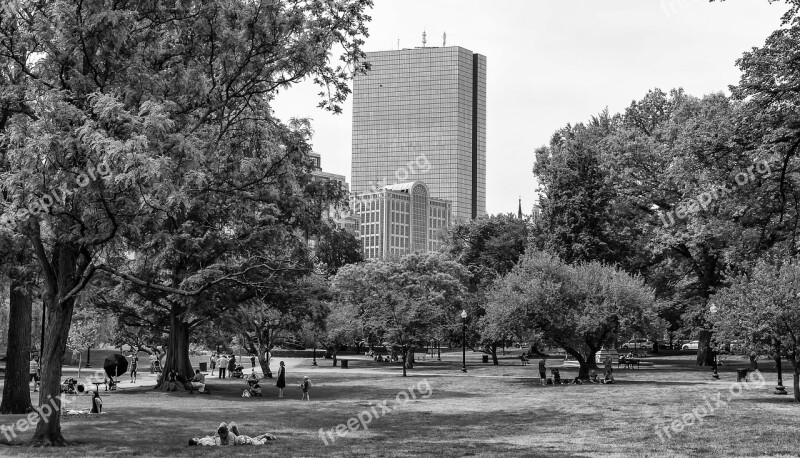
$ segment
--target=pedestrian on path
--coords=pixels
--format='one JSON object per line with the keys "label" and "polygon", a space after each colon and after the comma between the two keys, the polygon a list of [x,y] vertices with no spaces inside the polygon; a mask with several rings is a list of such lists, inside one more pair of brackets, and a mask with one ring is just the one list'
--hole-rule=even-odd
{"label": "pedestrian on path", "polygon": [[279,398],[284,398],[284,389],[286,385],[285,376],[285,366],[283,361],[281,361],[278,373],[277,381],[276,386],[279,390]]}

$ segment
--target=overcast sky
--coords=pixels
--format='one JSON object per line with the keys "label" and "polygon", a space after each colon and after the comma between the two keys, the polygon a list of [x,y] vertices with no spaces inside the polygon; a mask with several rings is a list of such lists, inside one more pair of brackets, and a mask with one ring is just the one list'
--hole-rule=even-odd
{"label": "overcast sky", "polygon": [[[517,212],[517,198],[521,196],[525,213],[535,201],[535,183],[532,171],[534,149],[547,143],[555,130],[569,123],[583,122],[606,107],[617,113],[653,88],[669,89],[681,86],[693,96],[728,90],[728,85],[737,83],[740,73],[734,63],[745,50],[762,45],[767,36],[780,26],[780,18],[787,7],[782,3],[771,4],[766,0],[728,0],[721,4],[700,0],[375,0],[365,51],[396,49],[399,38],[401,49],[422,46],[422,32],[426,30],[428,46],[442,46],[442,33],[447,32],[447,46],[458,45],[487,56],[487,213]],[[334,115],[316,108],[318,88],[307,82],[280,94],[274,105],[276,115],[285,120],[292,116],[313,118],[314,150],[321,154],[324,171],[350,176],[352,104],[350,99],[344,106],[344,114]]]}

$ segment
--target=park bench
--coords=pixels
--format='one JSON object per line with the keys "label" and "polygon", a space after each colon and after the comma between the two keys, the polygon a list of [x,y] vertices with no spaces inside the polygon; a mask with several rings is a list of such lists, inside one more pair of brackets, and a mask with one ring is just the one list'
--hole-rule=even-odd
{"label": "park bench", "polygon": [[638,359],[632,358],[620,357],[618,361],[618,368],[622,365],[623,365],[627,368],[632,368],[634,364],[638,370],[640,367],[640,360]]}
{"label": "park bench", "polygon": [[519,356],[522,365],[528,365],[529,361],[529,359],[524,356],[526,355],[523,354]]}

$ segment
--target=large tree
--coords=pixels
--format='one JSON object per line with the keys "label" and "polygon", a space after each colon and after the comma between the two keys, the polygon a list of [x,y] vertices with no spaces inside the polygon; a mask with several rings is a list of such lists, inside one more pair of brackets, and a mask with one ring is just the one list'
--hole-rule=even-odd
{"label": "large tree", "polygon": [[540,333],[545,342],[562,348],[580,363],[579,378],[588,378],[589,369],[596,368],[595,356],[602,347],[613,345],[621,332],[634,330],[647,331],[656,319],[654,311],[655,299],[652,289],[646,286],[641,278],[630,275],[618,268],[595,262],[568,264],[551,254],[536,251],[526,254],[517,266],[499,282],[491,292],[488,316],[499,315],[498,322],[504,319],[518,320],[521,324]]}
{"label": "large tree", "polygon": [[353,264],[342,267],[331,283],[341,299],[341,307],[347,307],[350,317],[362,320],[365,330],[380,336],[400,349],[403,362],[403,377],[407,374],[406,369],[410,354],[414,348],[429,337],[433,328],[448,324],[452,324],[461,305],[469,277],[468,269],[441,253],[413,253],[396,260],[375,260],[359,264]]}
{"label": "large tree", "polygon": [[[481,345],[492,357],[494,365],[498,365],[497,348],[505,339],[513,337],[519,338],[520,334],[497,323],[491,323],[482,319],[486,314],[487,301],[486,293],[496,279],[502,277],[511,270],[525,252],[528,242],[530,220],[521,219],[509,214],[485,217],[458,224],[448,231],[445,247],[445,251],[470,270],[469,293],[465,299],[465,307],[470,317],[469,324],[469,336],[479,336]],[[439,341],[446,334],[449,327],[437,330],[434,334]]]}
{"label": "large tree", "polygon": [[[12,109],[3,111],[5,160],[2,171],[4,217],[10,214],[37,258],[43,285],[42,297],[47,306],[47,337],[43,351],[42,400],[59,395],[61,362],[76,297],[99,269],[140,285],[148,283],[118,265],[105,265],[105,261],[125,252],[146,253],[148,243],[181,250],[181,240],[201,242],[203,204],[215,215],[210,224],[219,233],[219,207],[229,205],[230,228],[249,209],[252,217],[263,222],[276,219],[277,198],[293,193],[292,170],[281,169],[281,157],[301,157],[306,149],[284,133],[297,131],[272,118],[268,104],[277,90],[308,77],[320,83],[325,95],[321,105],[337,112],[348,91],[347,80],[353,71],[360,71],[368,0],[337,1],[190,1],[170,6],[158,1],[55,0],[51,2],[20,0],[0,12],[0,60],[14,78]],[[252,264],[223,270],[217,262],[187,281],[153,286],[176,297],[195,297],[212,286],[241,277]],[[65,445],[58,414],[39,423],[31,443]],[[330,64],[334,47],[342,55],[339,64]],[[242,227],[224,235],[232,238],[252,228]],[[257,263],[253,256],[230,254]],[[201,240],[186,236],[193,231]]]}
{"label": "large tree", "polygon": [[800,261],[796,258],[786,258],[770,262],[763,259],[757,263],[751,273],[738,275],[731,279],[731,285],[718,291],[712,298],[712,303],[716,308],[709,310],[711,319],[715,325],[717,346],[737,341],[739,348],[746,349],[770,346],[779,355],[788,359],[792,364],[794,374],[793,378],[794,400],[800,403],[800,308],[797,303],[800,299]]}

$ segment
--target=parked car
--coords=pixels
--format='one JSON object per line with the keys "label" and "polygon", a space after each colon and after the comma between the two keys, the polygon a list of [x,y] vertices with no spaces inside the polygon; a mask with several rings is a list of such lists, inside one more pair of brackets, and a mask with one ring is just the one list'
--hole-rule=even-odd
{"label": "parked car", "polygon": [[626,349],[643,349],[652,350],[654,343],[646,339],[632,339],[622,344],[621,348]]}
{"label": "parked car", "polygon": [[681,347],[682,350],[697,350],[699,347],[699,342],[698,340],[694,340],[684,344]]}

